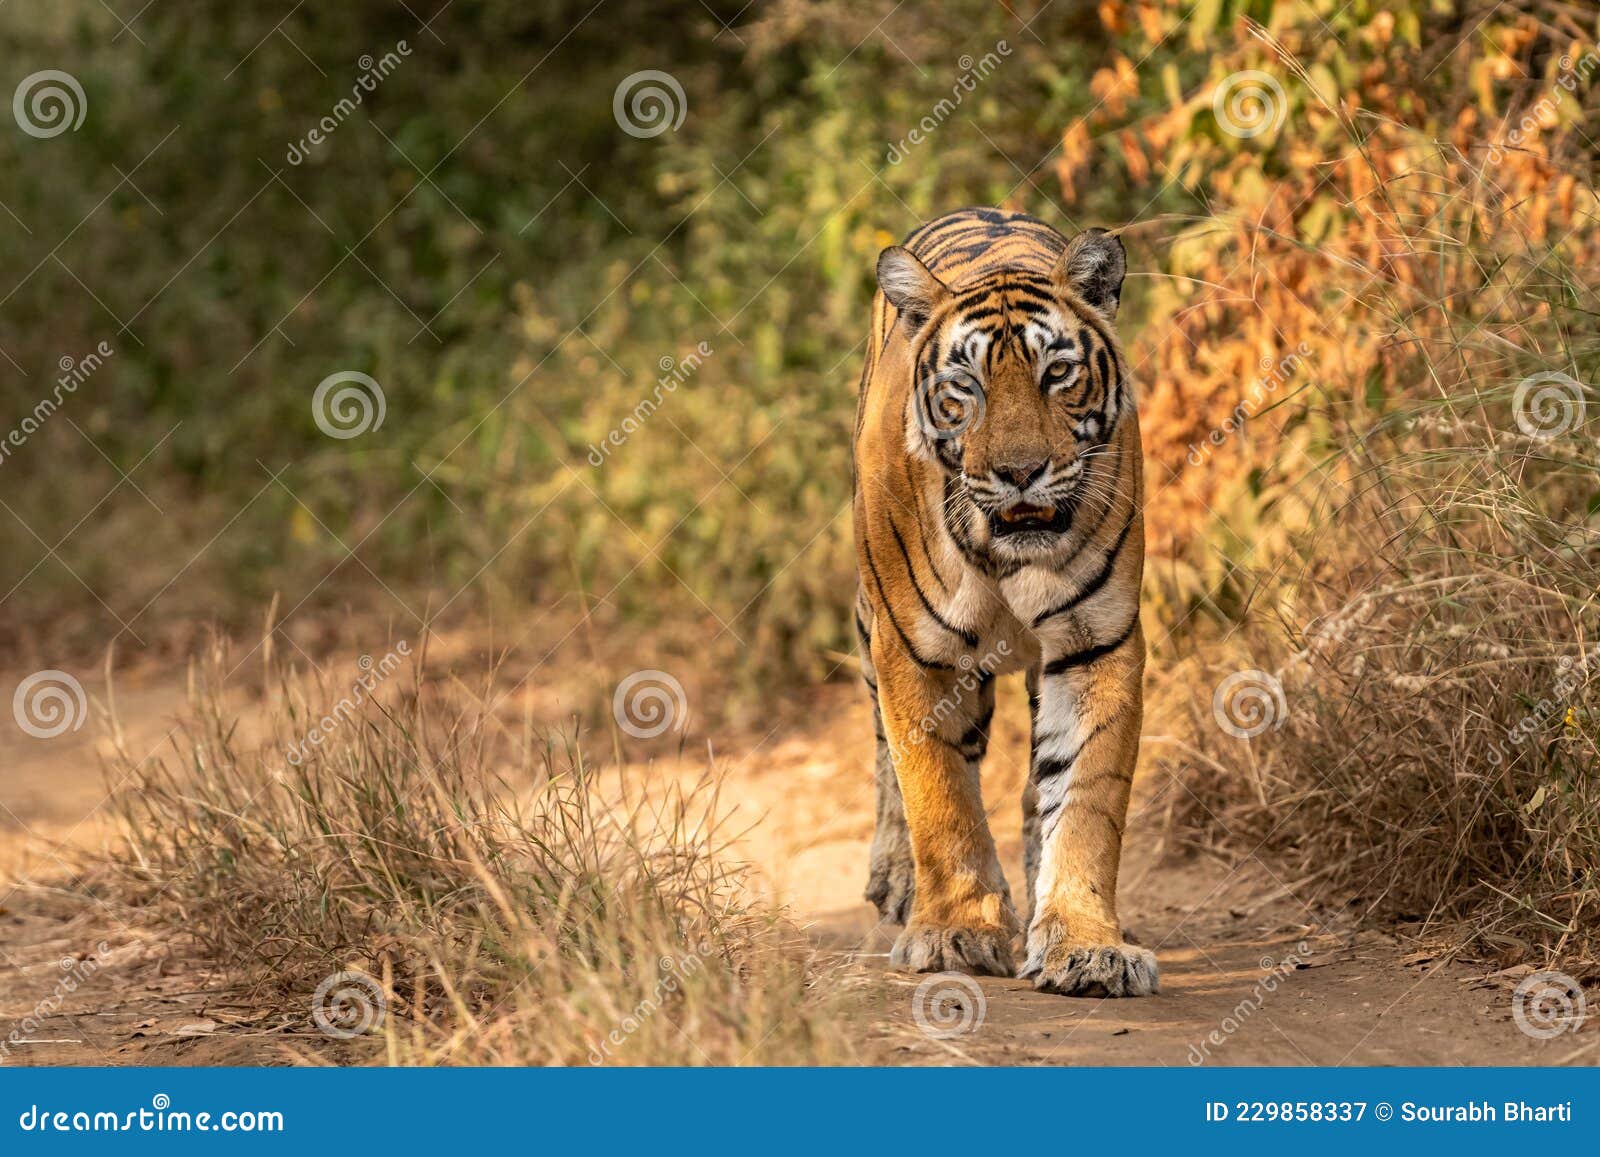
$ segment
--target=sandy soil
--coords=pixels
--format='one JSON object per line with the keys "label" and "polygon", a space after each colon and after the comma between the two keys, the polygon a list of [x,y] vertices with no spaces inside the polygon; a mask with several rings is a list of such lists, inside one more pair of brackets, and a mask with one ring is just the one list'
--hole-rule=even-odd
{"label": "sandy soil", "polygon": [[[1122,913],[1130,937],[1156,951],[1163,971],[1163,993],[1149,1000],[1076,1000],[1038,994],[1024,981],[891,975],[887,1002],[855,1029],[903,1064],[1589,1064],[1600,1061],[1600,1021],[1545,1041],[1526,1036],[1513,1021],[1511,991],[1521,973],[1437,954],[1380,929],[1358,930],[1340,913],[1305,906],[1265,862],[1162,857],[1158,819],[1168,783],[1142,782],[1124,870]],[[111,833],[96,724],[50,740],[21,734],[8,713],[0,713],[0,1043],[0,1064],[238,1064],[337,1063],[355,1054],[308,1029],[299,1013],[272,1009],[229,986],[196,950],[79,888],[74,853],[100,845]],[[870,724],[860,695],[841,687],[820,695],[805,727],[731,738],[715,747],[730,824],[743,834],[739,847],[825,951],[851,954],[868,967],[884,968],[893,933],[860,898],[871,831]],[[1026,721],[1019,688],[1004,685],[986,782],[994,830],[1016,894],[1020,894],[1019,790],[1026,762]],[[166,742],[182,713],[183,683],[171,674],[119,680],[117,706],[128,751],[153,752]],[[656,760],[648,775],[695,775],[700,763]]]}

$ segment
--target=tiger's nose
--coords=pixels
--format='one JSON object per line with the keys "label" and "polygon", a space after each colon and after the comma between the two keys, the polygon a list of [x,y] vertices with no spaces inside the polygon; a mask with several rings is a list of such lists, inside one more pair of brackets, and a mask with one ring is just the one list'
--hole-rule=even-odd
{"label": "tiger's nose", "polygon": [[1045,472],[1049,464],[1048,459],[1036,459],[1018,463],[996,466],[993,471],[998,477],[1024,491]]}

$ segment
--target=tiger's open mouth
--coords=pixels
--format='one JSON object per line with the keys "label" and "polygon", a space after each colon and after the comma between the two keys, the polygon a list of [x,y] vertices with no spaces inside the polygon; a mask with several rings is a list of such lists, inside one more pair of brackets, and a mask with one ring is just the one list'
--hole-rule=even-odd
{"label": "tiger's open mouth", "polygon": [[1054,507],[1039,507],[1024,503],[1017,503],[1001,511],[990,513],[988,517],[992,533],[997,538],[1030,533],[1060,534],[1065,532],[1071,524],[1072,512],[1070,506],[1065,504]]}

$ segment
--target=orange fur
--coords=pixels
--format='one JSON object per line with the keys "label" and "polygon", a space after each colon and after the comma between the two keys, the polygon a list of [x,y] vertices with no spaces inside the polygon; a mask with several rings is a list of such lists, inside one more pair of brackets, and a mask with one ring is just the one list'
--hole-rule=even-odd
{"label": "orange fur", "polygon": [[1011,974],[1014,937],[1023,933],[985,819],[978,780],[998,673],[1025,668],[1034,705],[1034,759],[1024,805],[1030,911],[1023,972],[1048,991],[1136,996],[1158,988],[1154,956],[1123,943],[1114,902],[1118,865],[1141,719],[1144,646],[1137,613],[1143,549],[1141,452],[1133,393],[1113,326],[1125,263],[1119,241],[1098,231],[1067,241],[1039,221],[994,210],[963,210],[932,223],[881,256],[855,435],[855,534],[861,581],[856,613],[879,726],[878,822],[868,894],[887,918],[906,922],[892,958],[908,968]]}

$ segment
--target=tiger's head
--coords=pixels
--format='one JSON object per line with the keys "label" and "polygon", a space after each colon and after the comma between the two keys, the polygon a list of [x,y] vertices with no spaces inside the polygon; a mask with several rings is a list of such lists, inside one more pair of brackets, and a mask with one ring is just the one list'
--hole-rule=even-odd
{"label": "tiger's head", "polygon": [[1096,229],[1069,241],[1049,275],[1013,270],[996,272],[956,289],[945,285],[906,247],[885,248],[877,264],[878,282],[908,340],[914,377],[907,415],[907,442],[913,452],[937,462],[978,512],[993,552],[1020,561],[1048,556],[1068,534],[1081,501],[1114,476],[1112,439],[1119,422],[1133,412],[1133,398],[1123,378],[1112,326],[1126,269],[1126,255],[1118,238]]}

